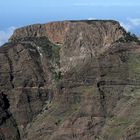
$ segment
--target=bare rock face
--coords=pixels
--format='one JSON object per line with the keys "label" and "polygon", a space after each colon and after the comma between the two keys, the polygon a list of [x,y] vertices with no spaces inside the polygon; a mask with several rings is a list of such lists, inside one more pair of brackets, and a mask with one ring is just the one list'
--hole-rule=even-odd
{"label": "bare rock face", "polygon": [[94,21],[72,21],[56,22],[40,25],[32,25],[25,27],[16,30],[7,43],[0,48],[0,135],[0,139],[3,140],[64,140],[136,140],[140,139],[140,118],[139,114],[140,106],[140,82],[140,67],[139,63],[140,55],[140,45],[139,41],[136,37],[129,34],[120,26],[118,22],[109,20],[96,20]]}
{"label": "bare rock face", "polygon": [[30,37],[47,37],[52,43],[57,44],[64,44],[66,41],[66,39],[73,39],[77,38],[79,42],[83,38],[85,37],[86,41],[90,41],[90,44],[92,41],[92,45],[98,45],[102,44],[105,45],[109,45],[120,38],[124,36],[124,29],[120,26],[118,22],[114,21],[65,21],[63,22],[54,22],[42,25],[36,24],[37,25],[32,25],[15,30],[15,31],[11,38],[10,39],[11,41],[25,38]]}

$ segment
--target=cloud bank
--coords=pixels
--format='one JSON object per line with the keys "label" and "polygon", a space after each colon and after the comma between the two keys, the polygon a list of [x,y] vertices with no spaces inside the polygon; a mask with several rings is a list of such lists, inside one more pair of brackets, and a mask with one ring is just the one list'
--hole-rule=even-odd
{"label": "cloud bank", "polygon": [[13,33],[13,32],[16,28],[17,27],[12,27],[14,26],[10,27],[4,30],[0,30],[0,46],[7,42],[9,38]]}
{"label": "cloud bank", "polygon": [[128,31],[134,30],[138,28],[140,28],[140,18],[127,18],[127,20],[124,24],[124,22],[121,22],[121,26],[122,26]]}
{"label": "cloud bank", "polygon": [[90,17],[89,16],[88,20],[96,20],[96,18]]}

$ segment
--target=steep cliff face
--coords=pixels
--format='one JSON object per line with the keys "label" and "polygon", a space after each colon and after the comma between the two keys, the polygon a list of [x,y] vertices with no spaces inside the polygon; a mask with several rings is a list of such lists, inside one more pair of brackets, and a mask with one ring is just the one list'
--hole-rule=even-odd
{"label": "steep cliff face", "polygon": [[14,33],[7,43],[0,48],[0,112],[0,139],[5,140],[34,140],[92,140],[136,140],[140,139],[140,93],[140,67],[139,63],[140,57],[140,48],[139,41],[133,36],[129,34],[115,21],[108,21],[97,20],[93,21],[72,21],[56,22],[40,25],[32,25],[18,29]]}

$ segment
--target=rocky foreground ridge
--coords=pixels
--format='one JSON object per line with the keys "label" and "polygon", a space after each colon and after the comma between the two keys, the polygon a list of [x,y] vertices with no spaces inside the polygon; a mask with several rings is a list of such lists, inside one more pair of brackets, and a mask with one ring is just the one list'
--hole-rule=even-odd
{"label": "rocky foreground ridge", "polygon": [[140,42],[135,36],[128,33],[122,28],[118,22],[110,20],[95,20],[91,21],[72,21],[54,22],[46,24],[42,24],[32,25],[15,30],[8,43],[4,44],[0,49],[0,140],[140,140]]}

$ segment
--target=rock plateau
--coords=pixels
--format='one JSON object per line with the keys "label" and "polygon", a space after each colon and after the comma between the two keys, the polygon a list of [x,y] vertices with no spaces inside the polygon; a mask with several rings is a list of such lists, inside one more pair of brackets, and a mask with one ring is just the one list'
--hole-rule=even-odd
{"label": "rock plateau", "polygon": [[70,21],[54,22],[46,24],[40,24],[32,25],[15,30],[9,41],[0,48],[0,140],[140,140],[140,42],[135,36],[128,33],[123,29],[117,21],[109,20],[96,20],[88,21]]}

